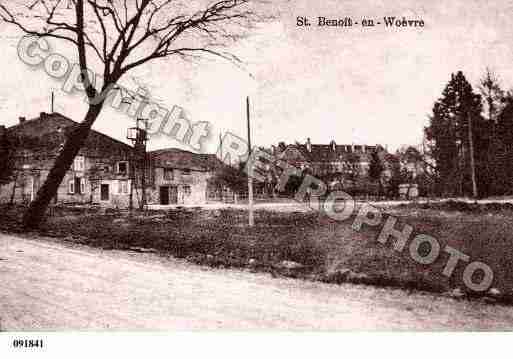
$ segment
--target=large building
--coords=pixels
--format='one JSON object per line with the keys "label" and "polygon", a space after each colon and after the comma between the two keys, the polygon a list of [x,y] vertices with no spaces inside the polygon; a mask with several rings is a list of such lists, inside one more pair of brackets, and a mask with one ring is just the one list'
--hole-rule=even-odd
{"label": "large building", "polygon": [[[54,203],[93,204],[108,207],[126,208],[130,206],[138,207],[142,198],[142,171],[137,168],[145,168],[146,204],[201,204],[206,202],[207,194],[207,182],[217,162],[214,155],[197,154],[177,149],[165,149],[147,153],[144,165],[141,165],[141,157],[133,147],[96,131],[92,130],[59,187]],[[39,117],[28,120],[20,118],[18,124],[8,128],[2,127],[1,132],[12,139],[16,139],[14,156],[15,168],[11,181],[0,187],[0,201],[5,202],[27,203],[33,200],[47,176],[65,141],[67,135],[78,123],[58,113],[41,113]]]}
{"label": "large building", "polygon": [[287,145],[282,142],[276,146],[272,146],[272,153],[277,158],[285,161],[301,170],[307,170],[315,176],[321,178],[339,175],[366,175],[369,169],[372,153],[377,151],[380,158],[383,162],[387,162],[388,153],[382,145],[359,145],[349,144],[340,145],[332,141],[328,144],[312,144],[309,137],[304,144],[296,143]]}
{"label": "large building", "polygon": [[[105,205],[123,207],[128,205],[131,183],[131,160],[133,156],[133,147],[96,131],[92,130],[86,141],[60,185],[55,200],[62,203],[95,203]],[[13,198],[15,202],[29,202],[34,199],[37,192],[45,180],[66,139],[66,135],[77,123],[57,113],[49,114],[41,113],[39,117],[29,120],[22,117],[17,125],[5,129],[7,136],[18,139],[18,143],[14,154],[15,158],[15,170],[12,182],[1,187],[0,198],[4,201]]]}

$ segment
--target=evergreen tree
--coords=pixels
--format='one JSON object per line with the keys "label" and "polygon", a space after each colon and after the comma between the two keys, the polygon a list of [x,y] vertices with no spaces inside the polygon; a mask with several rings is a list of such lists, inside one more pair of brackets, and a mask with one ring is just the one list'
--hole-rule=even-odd
{"label": "evergreen tree", "polygon": [[510,94],[505,97],[505,105],[497,117],[496,131],[497,135],[491,144],[488,155],[489,172],[490,182],[490,194],[497,195],[509,195],[513,194],[513,96]]}
{"label": "evergreen tree", "polygon": [[495,124],[498,116],[503,108],[505,103],[505,94],[501,87],[499,80],[497,75],[488,68],[487,67],[484,77],[481,79],[479,88],[484,104],[486,111],[485,115],[488,121]]}
{"label": "evergreen tree", "polygon": [[[440,99],[434,105],[429,126],[425,128],[426,137],[429,142],[431,152],[436,162],[437,177],[439,181],[438,185],[442,194],[449,195],[460,195],[472,193],[472,188],[470,164],[469,121],[472,121],[472,137],[475,149],[474,158],[481,159],[481,154],[476,154],[482,147],[486,139],[487,127],[481,115],[482,109],[481,96],[475,93],[463,74],[460,70],[457,74],[452,74],[451,79],[445,88]],[[484,161],[480,160],[477,165],[476,173],[481,169]]]}
{"label": "evergreen tree", "polygon": [[501,86],[497,75],[487,68],[485,74],[480,82],[479,89],[482,96],[484,111],[484,116],[486,120],[486,127],[484,130],[478,153],[476,155],[479,164],[478,181],[480,185],[480,193],[484,195],[499,194],[504,192],[505,188],[503,178],[497,178],[503,176],[503,171],[502,164],[504,157],[504,149],[501,142],[497,125],[499,116],[505,108],[507,98]]}

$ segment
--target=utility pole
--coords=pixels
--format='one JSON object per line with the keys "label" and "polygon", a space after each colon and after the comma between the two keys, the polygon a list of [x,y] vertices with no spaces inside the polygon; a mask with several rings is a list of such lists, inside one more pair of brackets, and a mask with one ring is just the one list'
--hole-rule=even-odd
{"label": "utility pole", "polygon": [[[146,204],[146,182],[147,156],[146,150],[148,121],[147,119],[141,119],[139,117],[136,121],[136,127],[129,129],[127,137],[134,145],[134,151],[133,155],[135,163],[130,165],[132,175],[131,174],[130,203],[130,211],[133,207],[133,188],[136,184],[137,180],[136,172],[141,168],[141,200],[139,203],[139,207],[142,211]],[[140,122],[144,123],[144,128],[140,128]]]}
{"label": "utility pole", "polygon": [[54,91],[52,91],[51,94],[51,112],[49,113],[54,113]]}
{"label": "utility pole", "polygon": [[470,113],[467,113],[468,121],[468,131],[469,149],[471,173],[472,183],[473,197],[476,198],[478,197],[477,185],[476,180],[476,173],[475,169],[474,150],[473,140],[472,125],[472,119]]}
{"label": "utility pole", "polygon": [[146,197],[146,180],[147,158],[146,147],[147,139],[148,119],[142,119],[137,121],[142,121],[145,127],[139,132],[141,137],[140,141],[142,162],[141,177],[141,204],[140,206],[143,211],[147,202]]}
{"label": "utility pole", "polygon": [[250,228],[254,226],[253,199],[253,170],[251,162],[251,151],[252,147],[251,142],[250,111],[250,105],[249,96],[247,96],[246,101],[247,128],[248,148],[248,158],[247,162],[248,174],[248,194],[249,224]]}

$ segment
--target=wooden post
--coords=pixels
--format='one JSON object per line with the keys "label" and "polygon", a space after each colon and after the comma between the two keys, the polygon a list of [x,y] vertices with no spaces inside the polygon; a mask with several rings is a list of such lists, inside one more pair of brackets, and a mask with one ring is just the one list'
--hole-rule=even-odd
{"label": "wooden post", "polygon": [[247,162],[248,174],[248,198],[249,220],[249,226],[252,227],[254,226],[253,199],[253,169],[250,161],[251,153],[252,146],[251,146],[250,111],[250,106],[249,95],[246,99],[246,105],[247,125],[248,147],[248,158]]}
{"label": "wooden post", "polygon": [[477,185],[476,180],[475,162],[474,157],[473,134],[472,133],[472,119],[470,113],[467,114],[468,118],[468,126],[469,148],[470,162],[472,183],[473,197],[476,198],[478,197]]}
{"label": "wooden post", "polygon": [[142,158],[141,181],[141,186],[142,190],[141,195],[141,210],[144,210],[147,203],[146,194],[146,178],[147,158],[147,154],[146,145],[147,139],[148,121],[149,120],[145,119],[140,121],[142,121],[144,125],[144,129],[141,133],[141,154]]}

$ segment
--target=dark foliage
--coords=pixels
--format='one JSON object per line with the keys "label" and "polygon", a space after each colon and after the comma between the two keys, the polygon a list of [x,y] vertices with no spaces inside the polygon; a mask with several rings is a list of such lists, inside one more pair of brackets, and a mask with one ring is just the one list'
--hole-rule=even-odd
{"label": "dark foliage", "polygon": [[[458,195],[470,195],[472,191],[470,159],[469,122],[472,121],[472,137],[476,151],[475,156],[479,173],[484,167],[486,162],[484,158],[489,141],[488,132],[489,125],[481,115],[482,111],[481,95],[475,94],[472,87],[461,71],[451,75],[451,79],[445,88],[440,99],[435,103],[429,125],[425,130],[426,138],[430,142],[431,152],[437,164],[436,168],[438,177],[438,184],[440,193],[451,196]],[[483,178],[477,179],[483,181]]]}
{"label": "dark foliage", "polygon": [[0,135],[0,185],[2,185],[11,182],[13,178],[15,170],[15,156],[16,144],[13,139],[9,137],[8,133],[4,130]]}

